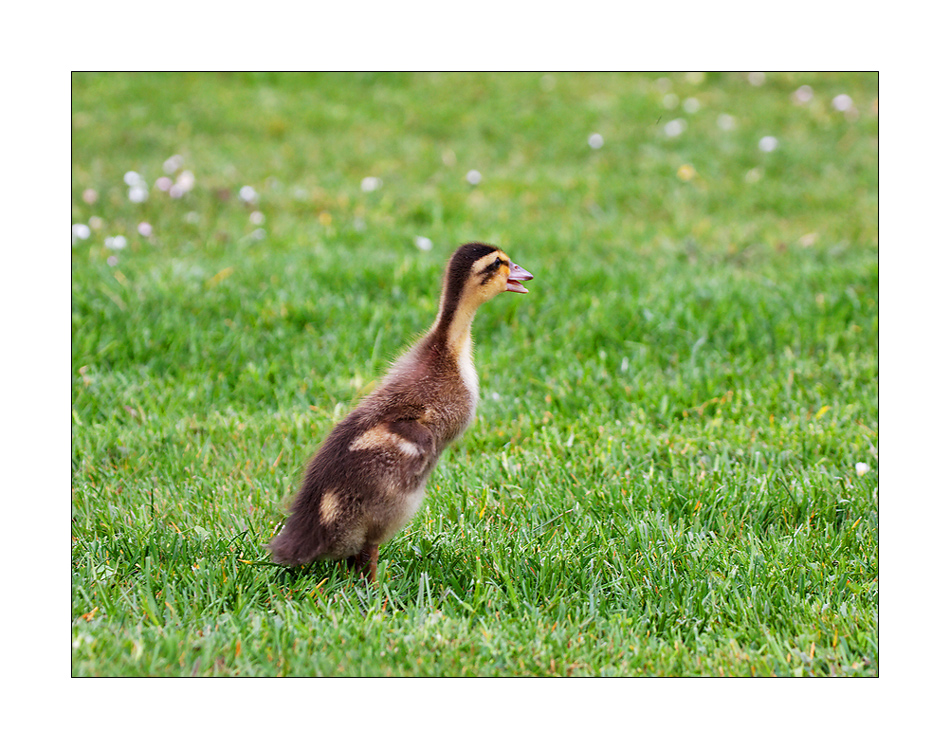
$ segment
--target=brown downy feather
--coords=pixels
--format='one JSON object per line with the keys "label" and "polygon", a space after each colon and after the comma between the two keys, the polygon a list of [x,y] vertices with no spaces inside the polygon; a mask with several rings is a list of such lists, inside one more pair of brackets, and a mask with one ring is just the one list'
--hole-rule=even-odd
{"label": "brown downy feather", "polygon": [[[463,432],[473,418],[477,401],[477,382],[471,362],[469,327],[477,305],[500,292],[513,267],[526,279],[531,275],[513,265],[499,249],[482,243],[461,246],[452,257],[445,273],[439,316],[430,331],[394,364],[378,388],[333,429],[309,464],[283,529],[268,546],[275,562],[292,566],[302,565],[318,559],[355,559],[360,552],[386,542],[411,519],[420,506],[426,483],[443,449]],[[507,272],[494,265],[474,275],[479,259],[494,252],[504,259]],[[494,286],[480,291],[490,281]]]}

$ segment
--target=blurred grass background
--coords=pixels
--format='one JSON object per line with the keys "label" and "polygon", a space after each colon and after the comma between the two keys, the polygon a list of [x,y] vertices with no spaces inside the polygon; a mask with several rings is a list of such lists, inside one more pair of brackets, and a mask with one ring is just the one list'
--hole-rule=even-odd
{"label": "blurred grass background", "polygon": [[[877,76],[873,74],[665,74],[76,74],[73,78],[73,674],[877,674]],[[381,585],[369,589],[330,564],[291,574],[258,563],[304,462],[332,426],[435,315],[441,269],[454,246],[471,239],[496,243],[536,275],[529,296],[507,295],[480,310],[474,332],[483,392],[478,419],[433,475],[425,509],[382,553]]]}

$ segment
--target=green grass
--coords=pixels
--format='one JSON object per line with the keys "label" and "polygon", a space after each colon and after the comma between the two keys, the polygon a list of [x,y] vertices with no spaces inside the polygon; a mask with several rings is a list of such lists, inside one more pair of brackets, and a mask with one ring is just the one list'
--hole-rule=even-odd
{"label": "green grass", "polygon": [[[72,674],[77,675],[878,675],[877,75],[770,75],[758,88],[740,74],[707,75],[700,84],[670,73],[671,92],[701,105],[694,114],[665,108],[658,75],[79,75],[73,77],[73,222],[94,226],[72,249]],[[424,509],[381,553],[378,587],[354,580],[337,564],[290,572],[268,564],[264,551],[307,459],[330,429],[435,314],[442,268],[454,246],[473,239],[496,243],[535,275],[529,296],[505,295],[482,308],[473,329],[483,398],[476,421],[435,470]],[[177,200],[153,186],[171,154],[181,154],[196,186]],[[132,204],[122,177],[131,169],[146,177],[149,198]],[[830,105],[840,92],[852,96],[856,118]],[[811,102],[797,106],[790,96],[803,83],[815,90]],[[677,138],[663,132],[675,117],[688,124]],[[237,197],[244,184],[259,193],[252,207]],[[360,189],[366,175],[383,180],[375,192]],[[771,154],[757,146],[769,134],[780,141]],[[105,247],[116,234],[128,239],[121,251]],[[415,247],[420,234],[434,241],[431,253]],[[586,145],[593,131],[605,137],[601,150]],[[735,117],[734,130],[717,126],[721,113]],[[484,176],[476,188],[464,179],[471,168]],[[154,228],[148,239],[135,229],[144,220]]]}

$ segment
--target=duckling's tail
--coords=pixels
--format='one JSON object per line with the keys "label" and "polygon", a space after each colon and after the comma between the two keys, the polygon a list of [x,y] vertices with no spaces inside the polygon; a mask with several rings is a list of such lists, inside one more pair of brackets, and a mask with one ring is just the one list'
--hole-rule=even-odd
{"label": "duckling's tail", "polygon": [[265,547],[270,551],[272,559],[275,563],[291,567],[308,564],[318,558],[323,551],[324,544],[320,541],[316,522],[308,523],[307,513],[298,511],[290,515],[280,533]]}

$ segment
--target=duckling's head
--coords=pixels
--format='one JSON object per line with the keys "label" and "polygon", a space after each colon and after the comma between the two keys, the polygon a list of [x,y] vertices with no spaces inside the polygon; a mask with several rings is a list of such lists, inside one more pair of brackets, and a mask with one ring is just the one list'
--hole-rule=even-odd
{"label": "duckling's head", "polygon": [[516,264],[498,247],[480,243],[471,243],[459,247],[450,260],[445,277],[443,305],[452,308],[460,307],[474,308],[505,291],[524,293],[529,292],[520,282],[532,279],[533,275]]}

